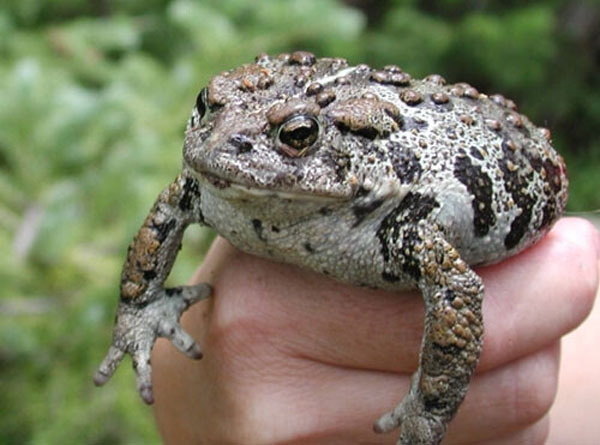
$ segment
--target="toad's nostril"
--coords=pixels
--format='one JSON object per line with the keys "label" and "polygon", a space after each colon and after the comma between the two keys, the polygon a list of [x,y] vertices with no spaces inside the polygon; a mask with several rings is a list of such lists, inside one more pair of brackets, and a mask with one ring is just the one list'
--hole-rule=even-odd
{"label": "toad's nostril", "polygon": [[229,139],[229,143],[237,149],[239,153],[245,153],[251,150],[253,146],[251,140],[248,136],[241,134],[235,134]]}

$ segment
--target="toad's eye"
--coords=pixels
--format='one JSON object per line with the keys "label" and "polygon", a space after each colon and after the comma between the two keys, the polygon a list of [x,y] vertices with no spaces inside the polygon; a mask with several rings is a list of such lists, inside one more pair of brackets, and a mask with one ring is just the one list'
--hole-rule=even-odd
{"label": "toad's eye", "polygon": [[201,90],[196,99],[196,110],[198,114],[198,120],[201,120],[204,116],[206,112],[207,108],[207,89],[206,87]]}
{"label": "toad's eye", "polygon": [[319,136],[320,126],[318,121],[315,117],[306,115],[297,115],[288,119],[280,125],[277,135],[277,139],[281,150],[290,157],[299,157],[304,155],[307,149],[313,145]]}

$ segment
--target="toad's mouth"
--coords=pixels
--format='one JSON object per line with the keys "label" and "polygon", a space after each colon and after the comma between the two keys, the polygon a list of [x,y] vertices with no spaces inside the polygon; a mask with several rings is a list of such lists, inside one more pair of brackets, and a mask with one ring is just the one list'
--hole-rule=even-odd
{"label": "toad's mouth", "polygon": [[200,172],[192,170],[195,177],[202,183],[208,186],[212,193],[227,199],[249,199],[247,198],[262,199],[274,198],[298,201],[325,202],[345,201],[351,199],[353,193],[344,194],[336,193],[329,193],[319,190],[291,190],[274,187],[245,184],[241,182],[236,182],[228,178],[225,178],[214,173],[204,171]]}

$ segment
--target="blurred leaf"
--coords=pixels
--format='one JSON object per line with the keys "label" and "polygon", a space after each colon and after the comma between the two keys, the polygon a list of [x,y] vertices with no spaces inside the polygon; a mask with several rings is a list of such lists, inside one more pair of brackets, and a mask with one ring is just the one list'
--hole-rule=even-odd
{"label": "blurred leaf", "polygon": [[421,77],[438,70],[434,63],[444,56],[452,42],[452,28],[440,18],[434,17],[406,6],[402,2],[398,2],[400,6],[392,10],[386,15],[381,27],[373,33],[372,41],[370,43],[371,50],[370,62],[377,66],[376,60],[384,59],[388,63],[393,63],[404,67],[416,77]]}
{"label": "blurred leaf", "polygon": [[468,16],[458,27],[453,48],[457,54],[456,62],[464,61],[470,69],[474,69],[492,82],[502,85],[511,90],[525,89],[543,83],[548,65],[555,54],[556,48],[551,37],[554,24],[554,17],[550,7],[537,5],[514,10],[499,16],[483,13],[475,13]]}

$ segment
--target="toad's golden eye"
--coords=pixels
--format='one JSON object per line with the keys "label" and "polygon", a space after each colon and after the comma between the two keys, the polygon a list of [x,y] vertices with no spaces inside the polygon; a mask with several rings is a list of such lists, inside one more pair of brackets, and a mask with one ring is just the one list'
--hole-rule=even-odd
{"label": "toad's golden eye", "polygon": [[279,126],[277,137],[279,148],[286,154],[291,157],[299,157],[305,154],[307,149],[313,145],[319,136],[320,126],[318,121],[315,117],[306,115],[297,115],[289,118]]}

